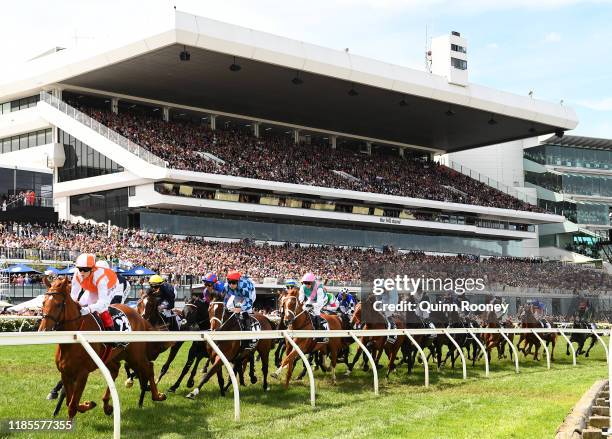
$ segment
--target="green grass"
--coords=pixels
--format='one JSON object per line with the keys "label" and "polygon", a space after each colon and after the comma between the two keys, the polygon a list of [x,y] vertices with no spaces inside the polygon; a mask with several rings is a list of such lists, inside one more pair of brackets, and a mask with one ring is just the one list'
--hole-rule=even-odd
{"label": "green grass", "polygon": [[[137,408],[138,388],[125,389],[123,371],[117,381],[122,407],[122,437],[131,438],[327,438],[331,437],[346,438],[394,437],[403,438],[550,438],[571,408],[594,381],[608,377],[603,347],[598,343],[587,360],[581,356],[576,367],[572,367],[570,357],[565,356],[565,343],[559,342],[556,351],[556,359],[550,371],[546,370],[546,361],[535,362],[521,357],[521,374],[514,374],[514,362],[493,360],[490,378],[484,378],[484,366],[481,361],[475,368],[468,364],[468,381],[462,381],[460,363],[455,370],[430,368],[431,387],[423,388],[423,369],[419,365],[413,375],[408,376],[404,367],[386,382],[381,370],[380,397],[373,396],[371,373],[356,371],[349,377],[344,376],[344,365],[338,368],[338,384],[333,387],[327,375],[315,371],[317,387],[317,408],[310,408],[308,381],[293,383],[287,392],[277,381],[271,379],[272,391],[264,393],[260,383],[241,388],[241,422],[233,422],[233,399],[231,391],[225,398],[219,396],[216,379],[204,386],[203,391],[195,401],[184,398],[188,390],[182,387],[165,402],[153,403],[148,393],[143,410]],[[56,402],[46,401],[45,396],[58,378],[53,359],[54,347],[48,346],[0,347],[0,418],[39,419],[50,417]],[[76,416],[76,434],[17,434],[9,437],[107,438],[112,436],[112,417],[104,416],[101,405],[104,382],[99,371],[90,376],[84,396],[101,404],[93,410]],[[161,386],[162,392],[172,384],[184,362],[187,349],[183,349]],[[165,353],[156,364],[157,370],[165,358]],[[64,407],[60,415],[65,418],[67,412]]]}

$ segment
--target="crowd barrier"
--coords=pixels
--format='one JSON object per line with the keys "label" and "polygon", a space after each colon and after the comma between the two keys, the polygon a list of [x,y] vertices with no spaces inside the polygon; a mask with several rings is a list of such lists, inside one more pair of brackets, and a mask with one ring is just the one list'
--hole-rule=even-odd
{"label": "crowd barrier", "polygon": [[[350,330],[322,331],[298,330],[279,330],[252,332],[229,331],[179,332],[157,331],[112,332],[80,331],[58,331],[23,333],[24,332],[0,333],[0,346],[52,344],[81,344],[99,368],[110,390],[113,407],[114,439],[120,438],[120,420],[121,415],[120,402],[115,384],[108,369],[92,347],[90,343],[127,342],[206,341],[220,358],[228,372],[233,388],[235,421],[240,421],[240,402],[238,381],[231,363],[220,350],[216,342],[232,340],[272,339],[285,339],[297,352],[303,361],[308,374],[310,391],[310,403],[314,408],[316,399],[314,375],[306,356],[294,341],[295,338],[307,338],[330,337],[352,338],[364,351],[368,359],[373,376],[373,392],[378,396],[378,372],[371,354],[360,341],[359,337],[396,336],[405,335],[416,348],[423,361],[424,373],[424,385],[429,387],[429,367],[425,353],[413,337],[417,335],[444,335],[458,348],[460,347],[452,335],[465,334],[471,336],[483,350],[484,346],[476,334],[499,334],[506,340],[513,351],[516,373],[520,372],[517,347],[508,338],[508,334],[533,334],[539,339],[543,346],[547,361],[547,369],[551,368],[550,352],[541,338],[540,334],[553,333],[559,334],[569,343],[568,334],[579,333],[595,335],[604,348],[608,365],[610,378],[612,381],[612,336],[608,346],[601,337],[610,336],[610,329],[536,328],[451,328],[429,329],[422,329]],[[458,350],[462,365],[463,380],[467,379],[466,359],[462,349]],[[489,360],[485,354],[485,376],[489,377]],[[576,366],[576,352],[572,345],[573,366]]]}

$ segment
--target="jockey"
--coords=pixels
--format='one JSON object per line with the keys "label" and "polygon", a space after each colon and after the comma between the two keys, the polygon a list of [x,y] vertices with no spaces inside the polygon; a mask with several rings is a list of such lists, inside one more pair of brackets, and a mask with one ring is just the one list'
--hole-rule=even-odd
{"label": "jockey", "polygon": [[339,293],[337,297],[339,304],[339,311],[343,314],[348,315],[352,315],[356,302],[355,298],[350,294],[348,288],[343,288]]}
{"label": "jockey", "polygon": [[210,302],[214,301],[214,298],[223,299],[225,294],[225,287],[223,283],[219,281],[217,276],[215,273],[209,272],[204,278],[204,283],[205,287],[203,295],[203,300]]}
{"label": "jockey", "polygon": [[103,323],[104,329],[113,330],[113,321],[108,309],[114,294],[114,290],[118,282],[116,274],[111,269],[100,267],[96,267],[95,255],[85,253],[78,256],[75,263],[77,270],[72,278],[71,297],[81,305],[80,314],[85,315],[92,313],[98,313]]}
{"label": "jockey", "polygon": [[335,314],[337,312],[339,305],[339,303],[335,296],[330,292],[326,292],[325,295],[326,293],[325,303],[322,309],[324,311]]}
{"label": "jockey", "polygon": [[[123,303],[128,296],[131,289],[131,286],[127,279],[120,274],[116,273],[117,279],[118,281],[113,291],[113,295],[110,303],[112,304]],[[100,268],[110,269],[109,265],[105,260],[100,260],[96,262],[96,267],[102,267]]]}
{"label": "jockey", "polygon": [[224,290],[227,299],[226,308],[235,313],[239,313],[241,325],[241,327],[249,331],[252,330],[252,320],[250,314],[253,314],[253,304],[256,299],[256,292],[255,287],[251,279],[247,276],[242,276],[240,272],[234,270],[229,272],[226,277],[226,282]]}
{"label": "jockey", "polygon": [[297,281],[293,279],[287,279],[285,283],[285,289],[289,291],[290,290],[295,289],[299,289],[299,285]]}
{"label": "jockey", "polygon": [[174,287],[167,282],[159,275],[155,274],[149,278],[150,289],[147,291],[147,295],[156,298],[158,302],[158,312],[165,318],[169,320],[171,330],[179,330],[180,326],[180,321],[177,315],[175,315],[172,311],[175,305],[175,298],[176,296]]}
{"label": "jockey", "polygon": [[[303,304],[304,309],[311,314],[315,329],[324,330],[329,330],[328,322],[323,318],[320,315],[322,308],[326,305],[327,295],[322,283],[318,282],[314,274],[309,272],[303,276],[298,298],[299,302]],[[327,343],[329,338],[323,338],[318,340],[319,343]]]}

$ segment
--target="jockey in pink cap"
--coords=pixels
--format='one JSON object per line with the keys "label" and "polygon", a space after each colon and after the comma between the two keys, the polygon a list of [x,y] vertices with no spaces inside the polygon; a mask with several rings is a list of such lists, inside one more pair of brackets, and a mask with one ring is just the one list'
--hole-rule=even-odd
{"label": "jockey in pink cap", "polygon": [[[299,302],[303,304],[303,308],[310,313],[313,318],[314,329],[325,330],[329,330],[328,324],[326,320],[320,316],[322,308],[326,305],[327,299],[327,295],[323,284],[317,280],[314,274],[309,272],[303,276],[298,298]],[[317,342],[325,343],[329,340],[326,338],[317,340]]]}

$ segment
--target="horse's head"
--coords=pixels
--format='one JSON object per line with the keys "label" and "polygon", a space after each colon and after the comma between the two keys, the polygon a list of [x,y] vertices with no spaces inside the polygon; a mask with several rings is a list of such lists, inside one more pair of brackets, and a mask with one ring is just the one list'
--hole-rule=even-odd
{"label": "horse's head", "polygon": [[299,301],[298,297],[299,293],[297,289],[292,289],[287,291],[281,302],[282,309],[283,321],[286,327],[289,327],[300,313],[302,312],[302,305]]}
{"label": "horse's head", "polygon": [[218,330],[224,323],[226,317],[229,313],[226,312],[226,308],[224,302],[220,301],[214,301],[209,304],[208,313],[210,325],[210,330]]}
{"label": "horse's head", "polygon": [[355,306],[353,314],[350,321],[351,327],[358,328],[360,328],[362,324],[361,312],[362,308],[362,303],[360,302],[355,305]]}
{"label": "horse's head", "polygon": [[57,278],[51,283],[47,277],[43,277],[43,282],[47,287],[42,308],[42,318],[39,327],[39,331],[48,331],[52,330],[63,329],[64,323],[76,321],[80,316],[79,305],[70,296],[71,283],[68,278],[63,276]]}
{"label": "horse's head", "polygon": [[199,296],[192,295],[190,299],[186,301],[185,306],[182,311],[183,323],[183,327],[195,330],[200,329],[204,330],[210,328],[210,322],[208,312],[208,303]]}

